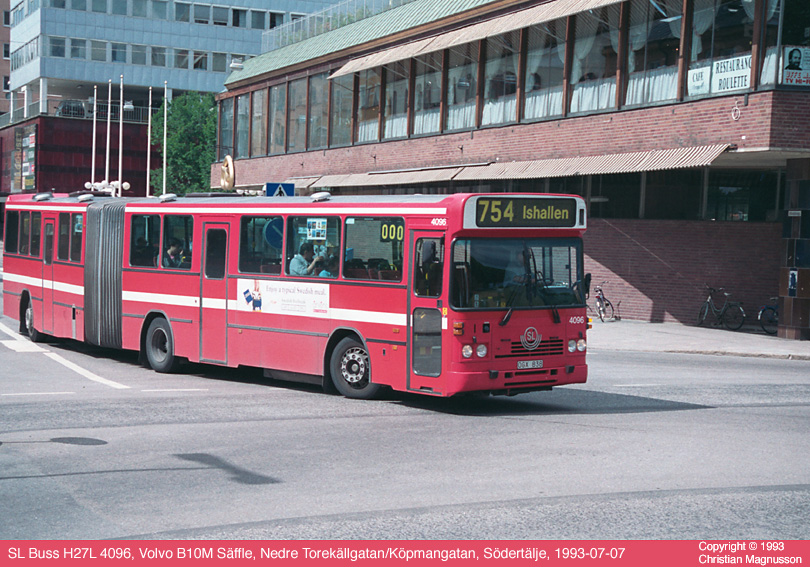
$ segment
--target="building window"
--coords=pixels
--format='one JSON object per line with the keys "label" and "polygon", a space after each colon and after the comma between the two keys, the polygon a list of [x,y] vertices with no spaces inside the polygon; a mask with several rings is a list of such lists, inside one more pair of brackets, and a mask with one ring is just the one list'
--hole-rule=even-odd
{"label": "building window", "polygon": [[179,49],[174,49],[174,67],[180,69],[188,69],[189,63],[189,50]]}
{"label": "building window", "polygon": [[151,4],[152,8],[152,17],[156,19],[164,20],[168,20],[168,2],[161,0],[152,0]]}
{"label": "building window", "polygon": [[220,103],[220,128],[219,151],[219,159],[222,160],[225,156],[233,154],[233,129],[234,119],[233,115],[234,105],[234,98],[225,98]]}
{"label": "building window", "polygon": [[639,218],[641,193],[641,173],[627,173],[626,174],[594,175],[591,182],[591,193],[590,216],[594,218],[627,218],[634,219]]}
{"label": "building window", "polygon": [[268,151],[269,154],[278,154],[285,152],[286,129],[287,84],[282,84],[270,88],[269,114]]}
{"label": "building window", "polygon": [[[51,0],[50,5],[50,7],[61,9],[65,9],[66,7],[66,0]],[[28,14],[33,13],[34,10],[29,6]]]}
{"label": "building window", "polygon": [[681,170],[653,171],[642,174],[646,176],[643,209],[643,217],[650,219],[695,220],[700,218],[702,203],[704,170],[700,169],[685,169]]}
{"label": "building window", "polygon": [[386,72],[385,103],[383,110],[384,116],[383,138],[387,139],[407,137],[408,133],[409,75],[410,62],[406,61],[393,63],[385,68]]}
{"label": "building window", "polygon": [[223,53],[213,53],[212,62],[212,71],[217,72],[227,72],[227,54]]}
{"label": "building window", "polygon": [[519,32],[511,32],[501,35],[487,38],[485,46],[486,57],[485,70],[484,98],[482,121],[482,125],[488,125],[512,122],[516,120],[516,102],[519,41]]}
{"label": "building window", "polygon": [[249,157],[249,152],[250,114],[251,110],[250,105],[250,94],[246,94],[236,97],[236,147],[234,151],[234,157],[240,158]]}
{"label": "building window", "polygon": [[52,57],[56,57],[65,58],[65,38],[49,37],[49,55]]}
{"label": "building window", "polygon": [[195,4],[194,7],[194,22],[200,24],[209,24],[211,16],[211,6]]}
{"label": "building window", "polygon": [[232,11],[232,26],[242,28],[247,27],[247,10],[234,8]]}
{"label": "building window", "polygon": [[251,10],[250,14],[251,16],[251,29],[266,29],[266,13],[262,11]]}
{"label": "building window", "polygon": [[776,171],[728,170],[710,170],[707,200],[707,219],[719,221],[748,221],[755,222],[774,221],[777,216],[777,182],[778,176]]}
{"label": "building window", "polygon": [[126,59],[127,45],[119,43],[111,43],[111,58],[112,62],[126,63]]}
{"label": "building window", "polygon": [[696,97],[720,94],[748,89],[750,85],[751,63],[751,48],[753,37],[753,26],[744,9],[742,0],[697,0],[695,4],[692,26],[692,38],[690,62],[687,80],[687,93],[689,97]]}
{"label": "building window", "polygon": [[91,7],[92,11],[98,13],[107,13],[107,0],[92,0]]}
{"label": "building window", "polygon": [[127,0],[112,0],[112,14],[117,15],[127,15]]}
{"label": "building window", "polygon": [[[646,104],[677,99],[679,41],[682,18],[682,5],[676,2],[659,3],[654,0],[636,0],[630,4],[630,21],[627,69],[629,77],[625,101],[627,105]],[[618,27],[618,22],[620,9],[617,5],[608,7],[611,23]],[[656,34],[651,33],[655,28]]]}
{"label": "building window", "polygon": [[107,61],[107,45],[105,41],[101,41],[91,40],[91,59],[94,61]]}
{"label": "building window", "polygon": [[10,10],[4,10],[3,14],[4,16],[4,26],[9,27],[11,26],[11,14]]}
{"label": "building window", "polygon": [[191,5],[183,3],[175,2],[175,21],[184,22],[190,22],[190,13]]}
{"label": "building window", "polygon": [[328,140],[327,132],[328,128],[328,74],[324,73],[310,77],[309,96],[309,133],[308,148],[311,149],[323,148],[327,146]]}
{"label": "building window", "polygon": [[267,137],[265,108],[266,104],[267,90],[263,89],[252,92],[252,106],[251,119],[252,123],[251,130],[251,157],[267,155]]}
{"label": "building window", "polygon": [[440,128],[441,78],[442,61],[440,53],[432,53],[416,58],[415,94],[414,103],[414,122],[413,133],[418,135],[439,132]]}
{"label": "building window", "polygon": [[87,11],[87,0],[70,0],[70,8],[74,10],[81,11]]}
{"label": "building window", "polygon": [[151,49],[151,65],[158,67],[166,67],[166,47],[154,47],[154,45]]}
{"label": "building window", "polygon": [[78,38],[70,38],[70,57],[74,59],[87,59],[86,46],[86,40]]}
{"label": "building window", "polygon": [[198,70],[207,71],[208,67],[208,53],[195,51],[193,54],[193,69]]}
{"label": "building window", "polygon": [[567,24],[565,18],[528,28],[528,42],[523,117],[528,120],[560,116],[563,112],[563,102],[565,43]]}
{"label": "building window", "polygon": [[10,91],[10,76],[3,76],[3,90],[6,92]]}
{"label": "building window", "polygon": [[598,9],[594,13],[586,12],[576,14],[574,55],[572,63],[571,82],[573,86],[571,105],[571,113],[610,109],[615,108],[616,98],[616,81],[617,45],[613,44],[613,37],[618,43],[618,28],[611,27],[604,17],[604,9]]}
{"label": "building window", "polygon": [[8,43],[4,43],[3,46],[3,55],[4,59],[10,59],[10,44]]}
{"label": "building window", "polygon": [[307,79],[301,79],[289,82],[289,98],[290,104],[288,122],[288,147],[289,151],[302,151],[306,149],[307,97]]}
{"label": "building window", "polygon": [[451,48],[449,58],[447,106],[446,126],[447,130],[456,130],[474,128],[476,124],[476,104],[478,61],[478,43],[469,43],[464,45]]}
{"label": "building window", "polygon": [[[776,53],[775,58],[782,61],[771,65],[770,76],[777,75],[779,83],[787,85],[806,86],[809,77],[807,72],[810,68],[810,15],[808,3],[793,0],[784,2],[784,14],[781,24],[782,29],[781,48],[781,53]],[[768,19],[768,34],[772,30],[774,21],[778,29],[780,24],[778,12],[774,10],[769,0],[766,7]],[[778,51],[774,48],[768,55],[763,71],[763,80],[766,75],[769,60],[773,60],[770,53]],[[796,65],[797,55],[799,61]]]}
{"label": "building window", "polygon": [[142,45],[131,45],[131,63],[137,65],[146,65],[147,51],[146,46]]}
{"label": "building window", "polygon": [[332,98],[330,118],[330,146],[346,146],[351,144],[352,140],[351,136],[352,116],[353,94],[354,80],[353,75],[345,75],[331,80]]}
{"label": "building window", "polygon": [[132,0],[132,16],[137,17],[147,17],[147,0]]}
{"label": "building window", "polygon": [[381,73],[379,68],[365,70],[360,72],[358,99],[357,143],[379,140],[379,123],[380,103]]}
{"label": "building window", "polygon": [[227,26],[229,18],[229,9],[224,7],[213,6],[213,24],[221,26]]}
{"label": "building window", "polygon": [[283,13],[279,13],[269,12],[269,28],[271,29],[283,24],[284,15]]}

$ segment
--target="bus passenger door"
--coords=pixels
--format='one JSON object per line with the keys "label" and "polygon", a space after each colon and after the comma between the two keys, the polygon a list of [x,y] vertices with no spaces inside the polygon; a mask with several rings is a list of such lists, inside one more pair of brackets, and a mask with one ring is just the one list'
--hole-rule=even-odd
{"label": "bus passenger door", "polygon": [[228,225],[223,223],[206,223],[203,228],[204,234],[204,247],[202,251],[201,284],[200,349],[200,361],[225,364],[227,360],[227,276]]}
{"label": "bus passenger door", "polygon": [[441,392],[441,384],[439,377],[442,371],[442,339],[443,321],[446,321],[446,306],[442,303],[443,290],[445,285],[443,281],[444,265],[444,236],[442,232],[426,231],[411,231],[411,256],[412,260],[410,301],[409,358],[408,389],[414,391]]}
{"label": "bus passenger door", "polygon": [[43,259],[44,258],[42,282],[43,297],[42,308],[42,332],[50,334],[54,334],[54,283],[53,266],[55,223],[55,219],[45,219]]}

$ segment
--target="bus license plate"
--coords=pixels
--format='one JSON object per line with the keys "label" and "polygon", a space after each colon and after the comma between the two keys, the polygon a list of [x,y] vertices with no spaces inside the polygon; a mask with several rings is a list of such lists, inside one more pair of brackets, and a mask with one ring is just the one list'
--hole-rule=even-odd
{"label": "bus license plate", "polygon": [[529,360],[525,361],[517,361],[517,368],[518,370],[543,368],[543,360]]}

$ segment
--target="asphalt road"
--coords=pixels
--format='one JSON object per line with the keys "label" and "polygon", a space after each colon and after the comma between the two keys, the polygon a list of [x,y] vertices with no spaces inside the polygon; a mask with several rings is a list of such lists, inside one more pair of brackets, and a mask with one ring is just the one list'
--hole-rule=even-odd
{"label": "asphalt road", "polygon": [[352,401],[308,387],[267,382],[258,371],[186,365],[181,375],[159,375],[139,365],[134,354],[100,350],[69,341],[35,345],[15,336],[16,323],[3,316],[0,341],[0,539],[208,539],[645,539],[810,538],[810,361],[601,350],[591,353],[588,384],[509,398],[434,399],[395,393],[380,401]]}

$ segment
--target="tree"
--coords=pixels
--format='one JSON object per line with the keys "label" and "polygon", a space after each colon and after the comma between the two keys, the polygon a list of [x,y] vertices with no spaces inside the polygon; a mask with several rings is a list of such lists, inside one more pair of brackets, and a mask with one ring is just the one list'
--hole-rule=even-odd
{"label": "tree", "polygon": [[[191,192],[209,191],[211,165],[215,160],[217,116],[214,95],[210,93],[189,92],[174,98],[169,103],[167,122],[166,159],[167,159],[166,191],[180,195]],[[164,109],[163,104],[153,117],[152,144],[160,149],[163,145],[163,123]],[[161,194],[163,185],[163,167],[161,162],[156,169],[152,169],[150,179],[152,194]]]}

